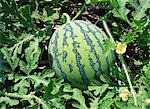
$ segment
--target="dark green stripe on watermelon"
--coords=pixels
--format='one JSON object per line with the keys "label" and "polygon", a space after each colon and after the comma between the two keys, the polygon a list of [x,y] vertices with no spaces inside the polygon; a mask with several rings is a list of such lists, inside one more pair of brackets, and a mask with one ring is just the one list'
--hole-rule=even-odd
{"label": "dark green stripe on watermelon", "polygon": [[[75,35],[71,35],[71,37],[73,41],[72,45],[73,43],[73,51],[75,54],[76,59],[78,68],[79,68],[79,71],[82,77],[83,81],[87,84],[89,83],[89,81],[86,75],[86,73],[84,69],[84,65],[81,64],[80,61],[82,57],[81,56],[78,52],[77,49],[79,48],[75,45],[79,42],[74,41]],[[69,25],[71,24],[67,24],[70,29],[71,27],[71,31],[72,29],[73,28]],[[75,73],[76,73],[76,72],[75,71]]]}
{"label": "dark green stripe on watermelon", "polygon": [[[93,24],[89,24],[91,23],[87,24],[83,21],[81,22],[87,25],[88,31],[89,29],[91,33],[92,31],[92,33],[95,37],[97,40],[97,42],[102,49],[103,55],[104,53],[104,48],[102,44],[99,39],[100,38],[104,40],[108,38],[104,32],[99,28],[97,26],[93,26]],[[106,56],[107,68],[111,67],[109,65],[108,56]],[[100,33],[102,34],[98,36],[97,34],[96,36],[96,33]],[[93,31],[93,29],[95,30],[97,31]],[[92,28],[91,29],[91,27],[92,27]],[[113,55],[113,54],[112,53],[112,55]]]}
{"label": "dark green stripe on watermelon", "polygon": [[[107,56],[106,59],[108,67],[108,68],[112,67],[110,65],[113,61],[115,59],[114,52],[111,50],[109,55],[111,55],[111,56]],[[107,35],[100,29],[97,27],[96,28],[97,32],[100,32],[102,35],[104,39],[108,39]],[[109,59],[110,58],[112,59]]]}
{"label": "dark green stripe on watermelon", "polygon": [[[89,27],[92,25],[87,25],[88,29],[90,30],[97,40],[97,42],[102,49],[103,54],[104,52],[104,48],[102,44],[98,38],[98,36],[96,36],[96,32],[100,32],[100,28],[99,31],[97,27],[95,27],[96,31],[92,31],[94,30]],[[106,58],[107,66],[107,68],[109,68],[108,55]],[[104,40],[104,36],[102,34],[102,36]]]}
{"label": "dark green stripe on watermelon", "polygon": [[[101,33],[101,37],[102,36],[104,40],[108,38],[104,32],[102,30],[95,26],[96,32],[97,32]],[[108,64],[110,64],[109,61],[108,57],[110,56],[106,56],[106,60],[107,64],[108,67],[106,68],[108,68],[112,67]],[[104,48],[100,41],[99,42],[98,38],[97,39],[98,41],[101,48],[102,48],[104,54]],[[90,28],[90,25],[88,25],[88,30],[89,28],[91,32],[92,30],[93,32],[92,33],[96,36],[94,37],[98,37],[95,35],[95,32],[91,29]],[[111,53],[112,57],[110,58],[115,59],[114,54],[111,50]],[[112,61],[112,60],[111,59],[111,61]]]}
{"label": "dark green stripe on watermelon", "polygon": [[[102,50],[104,54],[104,48],[102,44],[98,39],[98,38],[93,30],[91,29],[90,28],[88,24],[88,30],[89,28],[91,32],[92,31],[94,32],[92,32],[97,40],[99,45],[102,49]],[[109,66],[108,55],[106,58],[107,66],[107,68],[111,67]],[[98,32],[103,33],[99,30],[101,29],[98,29],[96,26],[95,28],[97,31],[95,32]],[[105,39],[103,35],[102,34],[103,39]]]}
{"label": "dark green stripe on watermelon", "polygon": [[[69,81],[67,80],[67,77],[65,73],[62,71],[62,67],[61,64],[59,63],[58,54],[57,53],[58,53],[57,43],[60,43],[56,41],[58,40],[59,37],[58,32],[55,33],[55,41],[54,41],[54,47],[53,47],[54,58],[53,59],[56,60],[58,67],[60,69],[60,71],[65,81]],[[52,67],[54,68],[54,71],[57,71],[57,69],[55,69],[55,66]],[[53,65],[54,65],[54,64]]]}
{"label": "dark green stripe on watermelon", "polygon": [[[79,26],[81,31],[84,35],[85,39],[87,43],[91,48],[91,52],[93,52],[97,60],[97,62],[99,66],[98,72],[99,71],[102,73],[101,63],[99,58],[99,54],[97,54],[94,48],[94,43],[93,45],[92,41],[86,32],[87,31],[84,31],[82,27],[79,23],[75,22],[76,25]],[[91,64],[92,64],[92,63],[91,62]]]}

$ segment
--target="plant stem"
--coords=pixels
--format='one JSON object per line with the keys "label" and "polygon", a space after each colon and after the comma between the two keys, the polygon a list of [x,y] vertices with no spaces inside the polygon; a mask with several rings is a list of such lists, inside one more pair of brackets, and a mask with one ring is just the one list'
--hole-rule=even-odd
{"label": "plant stem", "polygon": [[78,11],[76,15],[72,20],[76,20],[74,19],[78,18],[78,16],[82,13],[84,9],[86,4],[83,4],[83,5],[79,11]]}
{"label": "plant stem", "polygon": [[114,44],[115,42],[113,36],[111,34],[106,22],[103,20],[102,22],[105,29],[108,35],[112,41]]}
{"label": "plant stem", "polygon": [[65,16],[67,20],[68,23],[71,19],[70,17],[67,13],[63,13],[63,16]]}
{"label": "plant stem", "polygon": [[127,76],[127,81],[128,81],[131,92],[133,96],[134,104],[137,106],[136,94],[131,82],[129,74],[127,70],[125,62],[122,55],[119,55],[119,58],[121,61],[122,66],[125,72],[126,78]]}
{"label": "plant stem", "polygon": [[43,100],[34,95],[32,95],[32,98],[36,99],[38,103],[43,105],[44,109],[49,109],[45,103],[44,104]]}
{"label": "plant stem", "polygon": [[44,109],[49,109],[45,103],[44,104],[43,100],[32,94],[25,95],[21,95],[17,93],[7,93],[3,94],[3,95],[15,98],[20,98],[24,99],[24,98],[28,100],[30,100],[34,98],[36,101],[38,103],[42,105]]}
{"label": "plant stem", "polygon": [[[75,16],[72,20],[75,20],[77,17],[78,19],[78,17],[83,11],[86,5],[85,3],[77,13]],[[63,16],[65,16],[67,20],[68,23],[71,19],[70,17],[67,13],[63,13]]]}
{"label": "plant stem", "polygon": [[[135,92],[131,82],[129,74],[127,70],[125,62],[122,55],[120,55],[118,56],[121,62],[123,68],[125,72],[125,74],[127,78],[128,83],[131,90],[132,96],[133,94],[134,103],[137,107],[137,101]],[[110,30],[109,29],[106,22],[103,20],[103,25],[107,33],[114,44],[116,44],[112,35],[111,34]]]}

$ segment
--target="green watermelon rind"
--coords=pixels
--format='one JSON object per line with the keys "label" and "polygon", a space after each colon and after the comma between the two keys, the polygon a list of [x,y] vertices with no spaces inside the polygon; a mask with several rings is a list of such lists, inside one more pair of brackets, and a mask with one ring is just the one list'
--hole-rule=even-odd
{"label": "green watermelon rind", "polygon": [[104,40],[108,39],[107,35],[98,27],[89,22],[84,21],[80,20],[74,20],[76,21],[72,21],[68,22],[55,31],[50,41],[49,46],[49,54],[52,56],[53,60],[53,65],[52,65],[54,70],[59,77],[63,77],[65,81],[69,82],[74,83],[88,84],[91,80],[92,81],[95,75],[103,73],[108,72],[109,67],[112,66],[113,61],[114,59],[114,55],[112,51],[107,57],[106,57],[104,53],[103,40]]}

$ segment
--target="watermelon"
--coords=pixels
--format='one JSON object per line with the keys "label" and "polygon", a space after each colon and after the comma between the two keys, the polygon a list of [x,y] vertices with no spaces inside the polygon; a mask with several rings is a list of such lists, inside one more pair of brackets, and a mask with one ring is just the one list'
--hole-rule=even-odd
{"label": "watermelon", "polygon": [[89,22],[84,21],[80,20],[73,20],[75,21],[70,21],[64,24],[58,29],[55,31],[50,40],[49,47],[49,55],[51,56],[52,62],[52,67],[58,77],[62,78],[66,81],[74,85],[75,84],[83,84],[88,85],[95,77],[97,75],[104,73],[108,73],[110,67],[113,63],[114,57],[114,55],[112,51],[109,52],[107,56],[104,54],[104,49],[103,40],[104,40],[108,39],[107,35],[98,27]]}

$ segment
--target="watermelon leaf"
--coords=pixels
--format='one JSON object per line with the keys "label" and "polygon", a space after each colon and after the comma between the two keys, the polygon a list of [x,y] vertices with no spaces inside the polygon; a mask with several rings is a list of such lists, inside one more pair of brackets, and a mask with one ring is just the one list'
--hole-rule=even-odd
{"label": "watermelon leaf", "polygon": [[79,109],[88,109],[85,103],[85,99],[83,95],[82,96],[82,92],[78,89],[76,88],[71,91],[73,92],[72,99],[77,100],[79,104],[75,103],[74,102],[73,106]]}
{"label": "watermelon leaf", "polygon": [[33,42],[32,40],[29,45],[30,46],[26,48],[25,51],[25,56],[26,62],[22,60],[19,62],[20,69],[25,73],[28,74],[34,69],[37,68],[38,64],[38,61],[41,53],[41,49],[39,47],[39,42],[37,38],[35,38]]}
{"label": "watermelon leaf", "polygon": [[90,108],[88,109],[99,109],[99,99],[101,98],[98,97],[93,98],[95,99],[89,99],[91,100],[90,104]]}
{"label": "watermelon leaf", "polygon": [[114,10],[113,8],[112,12],[114,15],[114,16],[119,18],[125,21],[130,25],[132,25],[127,16],[129,12],[129,8],[128,10],[125,6],[127,1],[125,0],[113,0],[112,6],[114,6],[114,1],[115,3],[116,4],[118,4],[118,7],[116,7],[117,5],[115,5]]}
{"label": "watermelon leaf", "polygon": [[[0,97],[0,104],[3,103],[10,104],[8,105],[13,106],[19,104],[19,100],[15,99],[11,99],[8,97]],[[5,106],[5,108],[6,108],[6,107]]]}
{"label": "watermelon leaf", "polygon": [[102,96],[103,93],[105,92],[109,85],[108,84],[104,84],[101,86],[89,86],[88,89],[90,91],[94,91],[94,95],[97,96],[97,95]]}
{"label": "watermelon leaf", "polygon": [[150,9],[150,1],[148,0],[139,0],[139,5],[138,6],[134,6],[133,4],[134,8],[136,8],[136,9],[132,14],[134,20],[140,20],[147,15],[145,13],[148,9],[149,7]]}

